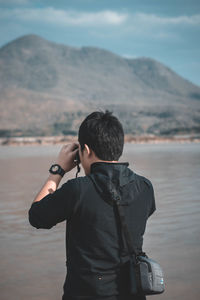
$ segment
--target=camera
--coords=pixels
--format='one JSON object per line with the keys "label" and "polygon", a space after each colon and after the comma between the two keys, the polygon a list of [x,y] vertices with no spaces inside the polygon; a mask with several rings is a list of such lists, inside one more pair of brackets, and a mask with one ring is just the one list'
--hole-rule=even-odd
{"label": "camera", "polygon": [[76,164],[80,164],[80,158],[78,150],[75,157],[75,161],[78,163]]}

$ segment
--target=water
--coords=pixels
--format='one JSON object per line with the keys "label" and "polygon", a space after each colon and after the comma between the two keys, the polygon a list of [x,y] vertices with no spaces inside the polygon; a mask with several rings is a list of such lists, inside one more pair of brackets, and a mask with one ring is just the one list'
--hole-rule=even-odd
{"label": "water", "polygon": [[[1,197],[0,208],[0,300],[24,299],[47,300],[59,300],[62,296],[62,288],[65,277],[65,222],[58,224],[50,230],[36,229],[30,226],[28,219],[28,210],[37,192],[41,187],[48,175],[49,166],[53,163],[61,146],[48,146],[0,147],[0,193]],[[189,298],[193,300],[199,299],[199,273],[200,265],[199,261],[200,247],[200,198],[199,194],[200,178],[200,144],[174,144],[148,144],[144,145],[126,144],[121,161],[129,161],[131,168],[137,173],[145,176],[151,180],[154,187],[157,211],[148,219],[144,240],[143,250],[151,257],[161,263],[164,270],[166,282],[166,290],[164,294],[146,297],[150,299],[165,300],[185,300]],[[63,182],[75,176],[75,169],[64,177]]]}

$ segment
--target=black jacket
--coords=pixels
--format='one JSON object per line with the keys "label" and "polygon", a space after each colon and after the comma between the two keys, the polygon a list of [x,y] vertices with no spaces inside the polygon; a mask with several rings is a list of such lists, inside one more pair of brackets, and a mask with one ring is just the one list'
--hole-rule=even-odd
{"label": "black jacket", "polygon": [[66,257],[67,273],[64,285],[64,292],[66,295],[79,296],[102,296],[117,295],[119,292],[119,280],[120,266],[124,264],[128,259],[128,253],[122,232],[120,232],[119,221],[115,208],[112,204],[111,198],[112,188],[113,185],[121,196],[121,203],[125,209],[126,221],[133,238],[134,245],[138,252],[142,251],[143,240],[147,219],[156,210],[153,187],[150,181],[146,178],[135,173],[128,167],[129,163],[118,163],[96,162],[91,165],[91,172],[89,175],[69,180],[59,189],[52,194],[48,195],[38,202],[33,203],[29,211],[29,221],[31,225],[37,228],[45,228],[49,229],[58,223],[67,220],[66,225]]}

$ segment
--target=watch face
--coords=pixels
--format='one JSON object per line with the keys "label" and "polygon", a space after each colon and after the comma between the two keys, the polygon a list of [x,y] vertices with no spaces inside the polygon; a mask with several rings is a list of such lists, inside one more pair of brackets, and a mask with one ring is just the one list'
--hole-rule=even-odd
{"label": "watch face", "polygon": [[51,166],[49,170],[50,173],[54,174],[58,174],[62,176],[63,177],[65,173],[64,169],[61,168],[63,167],[59,166],[61,165],[55,164]]}
{"label": "watch face", "polygon": [[59,168],[57,165],[53,165],[55,166],[52,166],[52,170],[53,172],[57,172]]}

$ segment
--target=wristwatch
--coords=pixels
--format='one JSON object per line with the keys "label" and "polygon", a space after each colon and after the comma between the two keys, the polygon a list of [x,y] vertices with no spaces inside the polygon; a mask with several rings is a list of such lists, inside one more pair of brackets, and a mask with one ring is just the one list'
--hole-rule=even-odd
{"label": "wristwatch", "polygon": [[63,177],[65,173],[64,169],[62,168],[61,167],[61,166],[57,164],[54,164],[50,167],[49,172],[53,174],[58,174]]}

